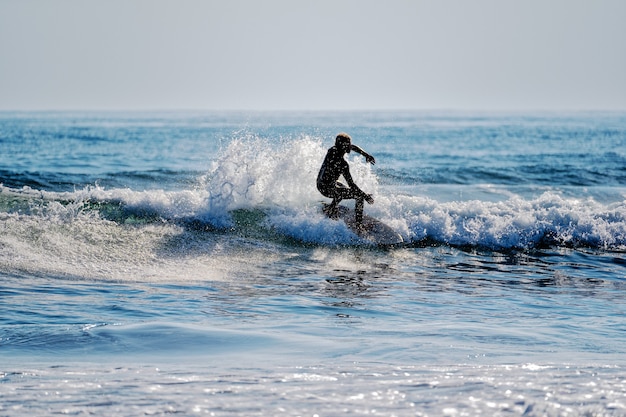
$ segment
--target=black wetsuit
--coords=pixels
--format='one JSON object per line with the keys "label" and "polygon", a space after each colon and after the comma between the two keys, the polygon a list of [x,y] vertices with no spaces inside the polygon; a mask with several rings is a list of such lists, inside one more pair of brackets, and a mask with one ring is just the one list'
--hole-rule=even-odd
{"label": "black wetsuit", "polygon": [[[336,204],[343,199],[353,199],[362,200],[364,195],[363,191],[355,184],[351,176],[348,163],[344,158],[342,153],[338,150],[336,146],[332,146],[328,151],[318,175],[317,180],[317,187],[321,194],[335,201],[332,202]],[[348,184],[347,186],[338,180],[342,175]]]}

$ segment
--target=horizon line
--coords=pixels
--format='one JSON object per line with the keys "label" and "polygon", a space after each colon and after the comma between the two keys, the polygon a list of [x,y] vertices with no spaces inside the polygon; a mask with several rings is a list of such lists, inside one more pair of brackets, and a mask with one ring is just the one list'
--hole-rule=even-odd
{"label": "horizon line", "polygon": [[13,109],[7,108],[0,108],[0,113],[129,113],[182,113],[186,112],[221,113],[349,113],[366,112],[379,113],[422,112],[463,113],[621,113],[626,112],[626,108],[516,108],[473,108],[435,107],[429,108],[425,107],[407,108],[329,108],[325,109],[319,108],[213,108],[196,108],[192,107],[186,108],[175,107],[171,108],[108,108],[101,108],[17,108]]}

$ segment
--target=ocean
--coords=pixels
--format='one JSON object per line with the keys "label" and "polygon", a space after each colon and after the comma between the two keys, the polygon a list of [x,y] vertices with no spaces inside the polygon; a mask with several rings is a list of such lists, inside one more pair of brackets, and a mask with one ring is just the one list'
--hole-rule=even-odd
{"label": "ocean", "polygon": [[[0,416],[95,415],[335,416],[342,415],[431,416],[626,416],[626,112],[582,112],[490,113],[445,111],[367,112],[180,112],[0,112]],[[343,222],[323,217],[315,179],[327,149],[342,130],[377,160],[374,166],[354,152],[347,156],[355,182],[376,199],[364,211],[395,229],[406,243],[381,247],[356,237]]]}

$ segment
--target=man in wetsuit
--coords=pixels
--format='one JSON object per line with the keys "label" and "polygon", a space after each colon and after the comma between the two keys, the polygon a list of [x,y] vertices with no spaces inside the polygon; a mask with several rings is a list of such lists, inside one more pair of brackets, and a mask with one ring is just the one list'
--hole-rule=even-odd
{"label": "man in wetsuit", "polygon": [[[364,156],[369,163],[375,164],[375,158],[357,146],[351,143],[351,137],[346,133],[341,133],[337,135],[334,146],[329,148],[317,178],[317,189],[325,196],[333,199],[330,205],[327,206],[324,211],[330,218],[337,218],[339,202],[343,199],[355,199],[355,220],[357,224],[362,224],[363,214],[364,200],[373,205],[374,201],[371,195],[364,192],[355,184],[351,176],[348,163],[344,158],[345,154],[354,151]],[[338,180],[342,174],[348,184],[347,186]]]}

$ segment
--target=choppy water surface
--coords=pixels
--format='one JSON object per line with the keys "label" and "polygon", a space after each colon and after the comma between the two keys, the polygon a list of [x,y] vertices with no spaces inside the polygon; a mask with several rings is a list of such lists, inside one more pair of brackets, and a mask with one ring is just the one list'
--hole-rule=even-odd
{"label": "choppy water surface", "polygon": [[[0,117],[0,349],[0,415],[102,414],[107,415],[269,415],[455,415],[596,416],[626,414],[626,301],[626,202],[626,118],[623,114],[509,115],[434,113],[247,114],[165,113],[129,114],[3,113]],[[359,145],[378,158],[373,168],[352,154],[349,158],[356,181],[375,195],[376,203],[365,210],[395,228],[408,243],[383,249],[359,240],[342,224],[322,217],[314,180],[325,151],[338,131],[348,131]]]}

